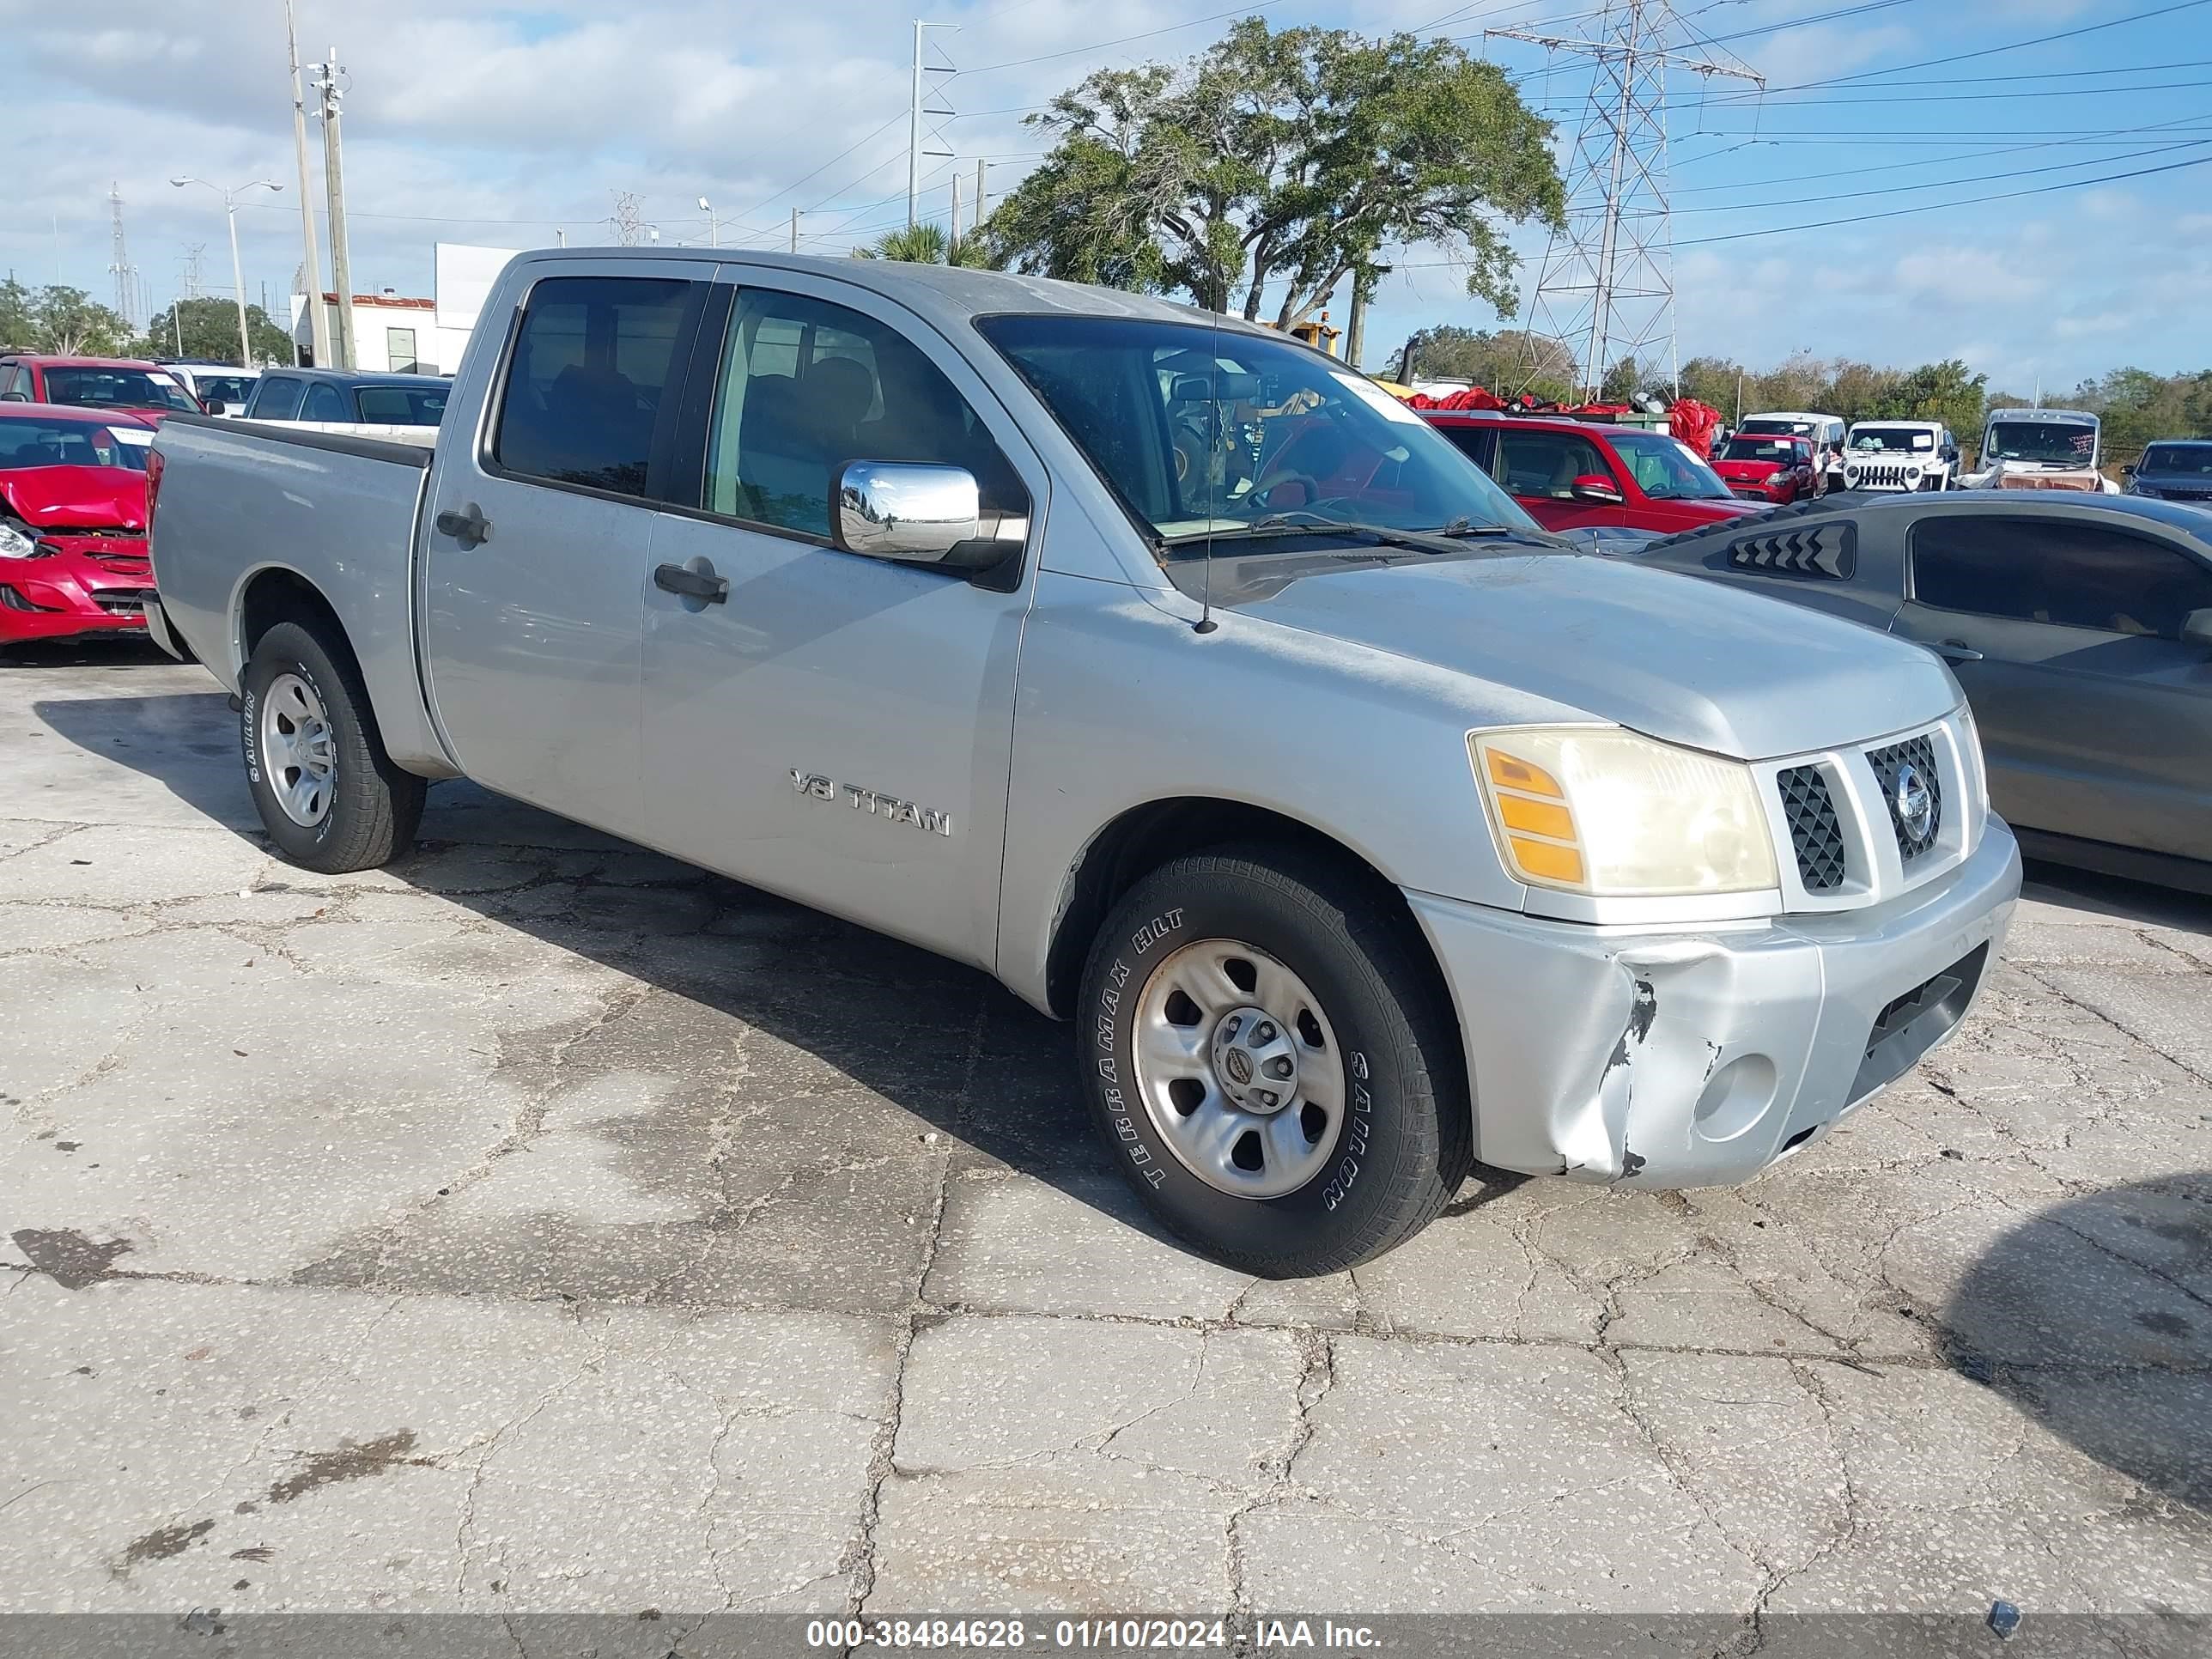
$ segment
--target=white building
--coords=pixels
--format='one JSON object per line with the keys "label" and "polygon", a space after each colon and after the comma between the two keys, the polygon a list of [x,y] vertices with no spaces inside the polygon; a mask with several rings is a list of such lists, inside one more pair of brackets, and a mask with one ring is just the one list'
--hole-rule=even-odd
{"label": "white building", "polygon": [[[356,294],[352,298],[356,368],[364,370],[450,374],[457,367],[470,335],[469,329],[441,326],[434,300],[402,296],[388,288],[376,294]],[[312,360],[312,331],[302,296],[295,295],[294,340],[300,348],[303,362]],[[326,293],[324,297],[327,325],[336,329],[336,295]]]}

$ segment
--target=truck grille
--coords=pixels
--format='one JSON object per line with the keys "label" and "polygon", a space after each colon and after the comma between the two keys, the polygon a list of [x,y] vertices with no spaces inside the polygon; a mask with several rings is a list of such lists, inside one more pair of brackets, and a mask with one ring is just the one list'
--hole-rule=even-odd
{"label": "truck grille", "polygon": [[1816,766],[1802,765],[1784,769],[1777,778],[1801,878],[1808,892],[1830,892],[1842,884],[1845,872],[1845,845],[1841,824],[1823,772]]}
{"label": "truck grille", "polygon": [[1903,464],[1872,464],[1858,467],[1855,489],[1905,489],[1917,487],[1918,480],[1908,480],[1906,465]]}
{"label": "truck grille", "polygon": [[[1876,750],[1867,754],[1888,811],[1902,861],[1908,866],[1936,844],[1942,825],[1942,791],[1932,741],[1924,735]],[[1911,767],[1929,795],[1929,810],[1924,824],[1917,830],[1907,824],[1899,805],[1898,781],[1906,768]]]}

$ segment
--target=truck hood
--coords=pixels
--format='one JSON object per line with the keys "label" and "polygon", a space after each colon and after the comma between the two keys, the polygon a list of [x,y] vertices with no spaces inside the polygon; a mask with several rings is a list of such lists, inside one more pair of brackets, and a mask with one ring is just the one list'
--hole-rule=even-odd
{"label": "truck hood", "polygon": [[1749,459],[1726,459],[1710,463],[1714,471],[1725,480],[1732,482],[1755,483],[1763,482],[1787,470],[1784,465],[1778,461]]}
{"label": "truck hood", "polygon": [[0,498],[15,517],[39,530],[85,527],[143,529],[146,518],[146,475],[127,468],[75,465],[56,465],[0,471]]}
{"label": "truck hood", "polygon": [[[1853,744],[1942,716],[1961,700],[1949,672],[1932,653],[1857,624],[1705,580],[1590,554],[1492,552],[1461,557],[1412,556],[1382,564],[1355,554],[1294,553],[1214,561],[1213,605],[1522,690],[1662,739],[1747,761]],[[1177,568],[1177,586],[1195,599],[1200,571]]]}

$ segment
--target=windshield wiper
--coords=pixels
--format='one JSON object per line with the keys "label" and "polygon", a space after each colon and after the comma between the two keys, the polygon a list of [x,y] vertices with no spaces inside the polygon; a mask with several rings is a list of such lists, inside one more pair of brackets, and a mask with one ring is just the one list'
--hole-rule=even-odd
{"label": "windshield wiper", "polygon": [[1453,539],[1510,538],[1526,535],[1510,526],[1476,522],[1465,516],[1454,520],[1428,533]]}
{"label": "windshield wiper", "polygon": [[1334,536],[1431,553],[1450,550],[1448,544],[1438,532],[1413,531],[1356,521],[1340,521],[1276,514],[1243,525],[1160,538],[1162,548],[1182,548],[1216,542],[1236,542],[1297,537]]}

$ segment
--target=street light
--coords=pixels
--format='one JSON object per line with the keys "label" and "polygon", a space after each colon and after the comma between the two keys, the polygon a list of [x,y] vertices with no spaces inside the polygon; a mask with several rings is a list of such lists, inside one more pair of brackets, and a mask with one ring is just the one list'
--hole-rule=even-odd
{"label": "street light", "polygon": [[719,228],[715,216],[708,198],[702,195],[698,199],[698,204],[701,210],[708,215],[709,224],[709,246],[719,246]]}
{"label": "street light", "polygon": [[180,188],[195,183],[215,191],[224,198],[234,270],[234,294],[236,303],[241,352],[240,368],[252,368],[250,337],[243,292],[243,283],[235,223],[235,197],[252,188],[265,188],[274,192],[282,192],[282,184],[261,179],[228,190],[193,177],[180,176],[171,179],[172,186]]}

